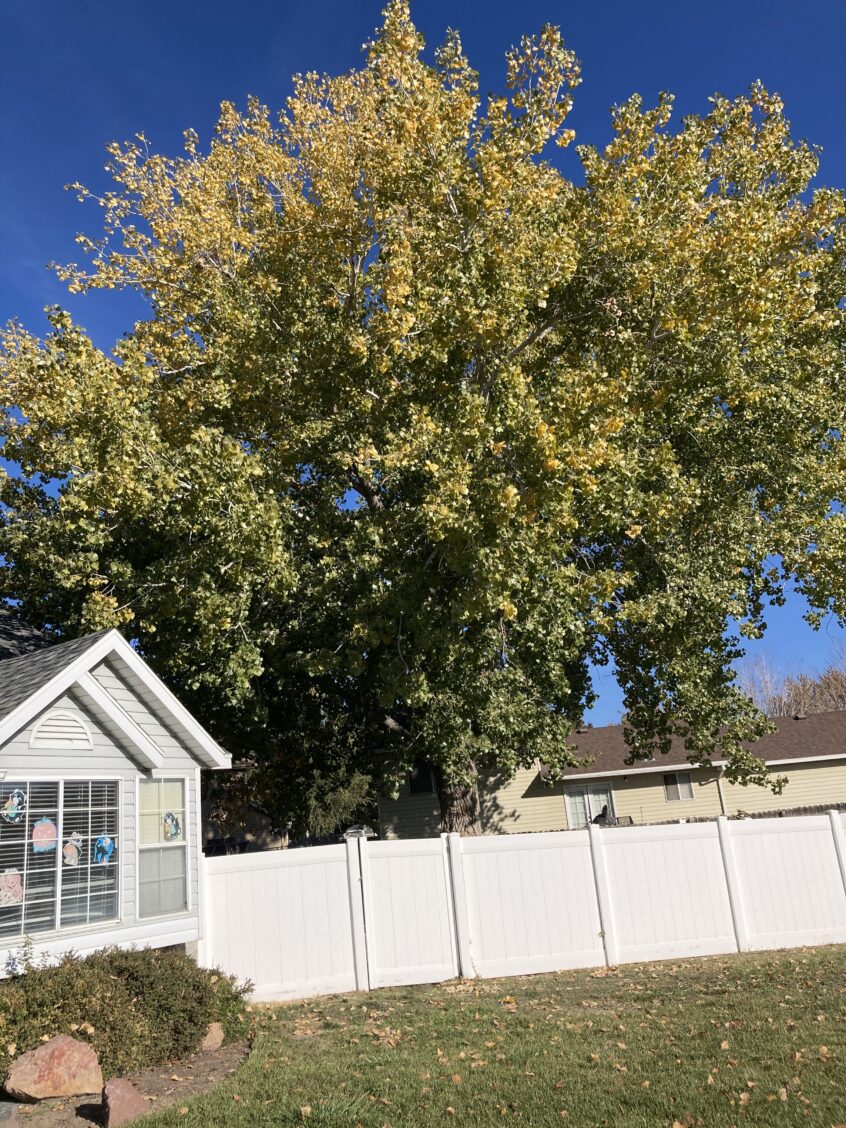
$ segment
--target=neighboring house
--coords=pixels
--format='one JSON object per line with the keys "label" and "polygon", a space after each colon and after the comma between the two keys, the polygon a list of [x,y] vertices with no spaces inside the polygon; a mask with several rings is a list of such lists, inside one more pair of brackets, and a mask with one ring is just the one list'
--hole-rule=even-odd
{"label": "neighboring house", "polygon": [[202,918],[199,873],[201,837],[200,818],[200,770],[230,768],[230,759],[116,630],[52,645],[5,610],[0,610],[0,973],[28,936],[36,953],[86,952],[109,944],[191,945],[199,939]]}
{"label": "neighboring house", "polygon": [[[766,787],[733,785],[723,778],[723,763],[716,757],[711,768],[694,768],[687,762],[683,746],[677,741],[670,752],[651,761],[628,765],[622,725],[580,729],[571,738],[580,755],[592,758],[591,765],[568,771],[563,782],[547,786],[541,765],[519,771],[513,780],[502,785],[491,779],[480,788],[482,833],[533,832],[581,828],[607,808],[611,817],[623,823],[641,824],[831,805],[846,804],[846,710],[777,720],[778,729],[755,744],[752,750],[765,761],[773,775],[787,777],[787,785],[779,797]],[[439,808],[427,765],[418,762],[397,799],[379,799],[381,833],[386,838],[423,837],[439,833]]]}

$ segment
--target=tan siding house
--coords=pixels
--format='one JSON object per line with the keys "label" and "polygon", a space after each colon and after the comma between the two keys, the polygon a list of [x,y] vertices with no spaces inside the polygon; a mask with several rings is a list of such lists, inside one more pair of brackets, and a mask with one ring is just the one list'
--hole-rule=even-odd
{"label": "tan siding house", "polygon": [[[562,784],[546,785],[540,764],[519,771],[511,782],[502,783],[490,778],[480,786],[481,825],[484,834],[548,831],[579,828],[598,816],[606,806],[611,817],[622,823],[642,824],[789,810],[799,808],[846,804],[846,712],[831,712],[800,718],[779,718],[777,731],[764,737],[753,749],[768,764],[771,774],[788,780],[781,796],[765,787],[734,785],[723,779],[723,764],[716,756],[710,768],[694,768],[687,761],[681,744],[659,760],[627,765],[622,725],[580,730],[572,736],[581,755],[592,758],[590,765],[569,772]],[[408,783],[397,799],[380,798],[379,809],[382,837],[390,838],[428,837],[439,833],[439,809],[435,793],[412,793]]]}

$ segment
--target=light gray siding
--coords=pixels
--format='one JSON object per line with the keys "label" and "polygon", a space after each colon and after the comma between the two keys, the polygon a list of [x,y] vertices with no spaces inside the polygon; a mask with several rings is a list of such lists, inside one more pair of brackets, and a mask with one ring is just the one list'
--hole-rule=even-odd
{"label": "light gray siding", "polygon": [[95,678],[143,732],[153,740],[164,756],[165,761],[162,770],[180,772],[193,772],[196,765],[196,761],[181,740],[157,718],[139,696],[128,685],[113,666],[108,663],[103,663],[92,672]]}
{"label": "light gray siding", "polygon": [[[137,780],[151,776],[134,761],[131,747],[109,731],[108,719],[81,690],[74,689],[62,695],[0,749],[0,769],[5,770],[7,780],[95,778],[120,780],[121,787],[121,821],[118,848],[121,859],[120,926],[105,926],[111,943],[118,941],[123,931],[139,942],[170,943],[177,927],[179,936],[195,937],[199,930],[199,866],[197,824],[199,809],[197,762],[180,740],[166,727],[112,669],[104,664],[93,675],[133,721],[156,743],[164,758],[163,766],[154,773],[155,777],[185,778],[187,821],[184,831],[188,849],[189,912],[163,921],[137,919]],[[45,715],[56,708],[75,715],[87,724],[92,736],[92,748],[44,747],[30,747],[30,734]],[[45,946],[55,950],[58,939],[68,937],[68,947],[81,948],[72,938],[76,934],[90,946],[93,931],[90,927],[83,930],[51,933]],[[19,948],[20,940],[8,942],[7,947]]]}

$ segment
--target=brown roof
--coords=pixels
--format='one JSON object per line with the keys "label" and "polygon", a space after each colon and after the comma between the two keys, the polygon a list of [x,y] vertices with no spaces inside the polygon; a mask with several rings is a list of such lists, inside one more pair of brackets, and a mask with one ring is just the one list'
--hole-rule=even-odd
{"label": "brown roof", "polygon": [[[789,717],[775,718],[776,731],[749,745],[751,751],[768,763],[835,756],[846,756],[846,710],[806,715],[802,720]],[[610,772],[629,773],[654,770],[665,765],[670,768],[687,764],[687,755],[682,741],[675,738],[669,754],[656,756],[653,761],[639,761],[629,766],[624,760],[630,751],[624,741],[622,724],[576,730],[571,734],[570,742],[576,746],[580,755],[590,756],[593,762],[588,767],[567,769],[565,776],[588,776]],[[719,753],[712,759],[716,765],[723,761]]]}

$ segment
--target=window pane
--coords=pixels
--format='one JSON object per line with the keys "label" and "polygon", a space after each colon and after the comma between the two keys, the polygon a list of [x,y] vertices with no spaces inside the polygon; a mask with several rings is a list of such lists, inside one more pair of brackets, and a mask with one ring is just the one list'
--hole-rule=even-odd
{"label": "window pane", "polygon": [[91,809],[116,808],[118,800],[118,786],[116,782],[91,782]]}
{"label": "window pane", "polygon": [[61,927],[73,927],[88,924],[88,905],[87,886],[81,892],[69,893],[63,886],[63,892],[61,904]]}
{"label": "window pane", "polygon": [[184,782],[181,780],[162,780],[162,791],[161,808],[163,812],[169,810],[181,810],[184,806]]}
{"label": "window pane", "polygon": [[116,836],[118,832],[118,811],[115,809],[111,810],[94,810],[91,814],[91,824],[90,829],[93,836],[105,835]]}
{"label": "window pane", "polygon": [[588,812],[586,794],[584,790],[575,790],[568,792],[568,820],[571,829],[582,829],[588,824]]}
{"label": "window pane", "polygon": [[140,781],[139,789],[140,797],[140,808],[142,812],[147,811],[157,812],[160,808],[160,781],[156,780],[145,780]]}
{"label": "window pane", "polygon": [[77,809],[81,808],[87,810],[90,805],[90,786],[88,782],[80,781],[65,781],[64,786],[64,808],[66,813],[72,809]]}
{"label": "window pane", "polygon": [[104,895],[92,895],[90,899],[89,912],[89,922],[115,920],[118,914],[117,892]]}
{"label": "window pane", "polygon": [[664,783],[666,791],[666,797],[668,801],[677,801],[680,797],[676,774],[672,773],[664,775]]}
{"label": "window pane", "polygon": [[187,863],[186,850],[162,848],[139,850],[139,917],[147,917],[179,912],[187,910]]}
{"label": "window pane", "polygon": [[160,843],[162,839],[161,830],[161,818],[158,812],[152,813],[142,813],[140,817],[140,841],[142,845],[148,845]]}
{"label": "window pane", "polygon": [[611,790],[608,785],[601,784],[588,786],[589,810],[591,822],[605,811],[606,818],[612,818],[612,811]]}
{"label": "window pane", "polygon": [[432,794],[434,790],[434,781],[431,767],[423,758],[419,757],[414,761],[409,778],[409,794]]}
{"label": "window pane", "polygon": [[678,773],[677,776],[680,798],[686,800],[693,800],[693,795],[692,778],[690,773]]}

